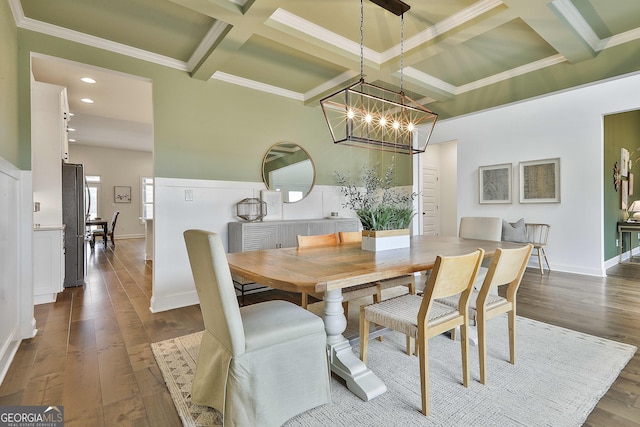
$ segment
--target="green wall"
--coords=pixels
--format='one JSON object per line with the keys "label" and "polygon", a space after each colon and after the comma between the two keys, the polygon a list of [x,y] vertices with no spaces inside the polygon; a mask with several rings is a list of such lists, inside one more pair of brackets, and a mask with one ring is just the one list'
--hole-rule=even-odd
{"label": "green wall", "polygon": [[18,139],[18,78],[16,61],[18,56],[18,38],[17,31],[8,2],[0,0],[0,156],[21,169]]}
{"label": "green wall", "polygon": [[[359,170],[362,164],[389,163],[392,154],[333,145],[319,104],[315,106],[304,106],[302,102],[260,92],[216,80],[202,81],[191,78],[187,72],[166,67],[76,43],[21,29],[19,33],[20,125],[20,144],[24,147],[30,146],[29,94],[29,52],[36,52],[140,76],[151,80],[153,85],[154,135],[154,174],[159,177],[241,181],[261,181],[261,165],[264,154],[275,143],[283,141],[297,142],[309,152],[317,169],[316,184],[334,185],[334,171]],[[412,182],[412,164],[410,156],[397,155],[397,176],[399,184],[408,185]],[[20,159],[28,165],[30,155]]]}
{"label": "green wall", "polygon": [[[621,158],[621,148],[626,148],[630,153],[630,159],[634,161],[630,170],[634,175],[633,195],[628,197],[629,206],[634,200],[640,199],[640,150],[640,134],[640,111],[633,111],[605,116],[604,121],[604,242],[605,260],[616,257],[619,251],[614,242],[618,237],[616,222],[624,219],[625,211],[621,209],[621,188],[616,191],[613,184],[613,168],[616,161],[620,164]],[[631,232],[631,242],[629,242],[629,233],[624,233],[623,251],[628,251],[631,243],[633,248],[639,245],[636,234]]]}

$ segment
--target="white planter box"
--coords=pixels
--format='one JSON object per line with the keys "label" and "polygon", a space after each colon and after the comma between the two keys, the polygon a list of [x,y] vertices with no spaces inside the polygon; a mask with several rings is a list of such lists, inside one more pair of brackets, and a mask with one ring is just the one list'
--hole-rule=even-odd
{"label": "white planter box", "polygon": [[362,231],[362,249],[369,251],[378,251],[402,248],[406,248],[410,246],[410,234],[409,229],[401,229],[399,230],[371,231]]}

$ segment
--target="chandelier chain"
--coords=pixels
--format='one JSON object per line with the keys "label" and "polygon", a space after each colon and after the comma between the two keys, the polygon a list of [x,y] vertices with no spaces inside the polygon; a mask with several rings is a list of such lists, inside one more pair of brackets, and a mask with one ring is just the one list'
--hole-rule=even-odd
{"label": "chandelier chain", "polygon": [[364,38],[364,13],[363,0],[361,0],[360,3],[360,77],[362,81],[364,78],[364,44],[363,46]]}
{"label": "chandelier chain", "polygon": [[401,31],[400,52],[400,92],[403,93],[403,76],[404,60],[403,55],[404,57],[404,14],[402,14],[401,17]]}

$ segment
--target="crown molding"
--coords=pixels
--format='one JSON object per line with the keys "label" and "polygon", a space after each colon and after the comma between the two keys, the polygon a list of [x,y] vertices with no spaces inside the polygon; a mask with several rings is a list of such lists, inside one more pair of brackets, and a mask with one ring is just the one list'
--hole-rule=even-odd
{"label": "crown molding", "polygon": [[[356,56],[360,57],[360,44],[348,39],[300,17],[280,8],[278,8],[268,19],[311,37]],[[378,52],[365,46],[363,49],[363,55],[365,59],[373,62],[379,65],[381,62],[381,54]]]}
{"label": "crown molding", "polygon": [[518,76],[542,69],[560,63],[565,62],[566,58],[562,54],[558,54],[530,63],[481,79],[457,87],[455,95],[457,95],[487,86]]}
{"label": "crown molding", "polygon": [[344,85],[348,81],[359,75],[359,73],[355,71],[351,70],[347,70],[341,74],[324,83],[323,83],[308,91],[303,95],[305,101],[313,98],[329,90],[338,86]]}
{"label": "crown molding", "polygon": [[161,55],[155,54],[147,51],[111,41],[76,31],[64,28],[25,17],[21,6],[19,0],[10,0],[10,5],[16,21],[16,25],[20,28],[40,33],[78,43],[102,49],[127,56],[183,71],[189,71],[185,62]]}
{"label": "crown molding", "polygon": [[[502,0],[481,0],[453,15],[429,27],[423,31],[409,38],[404,41],[404,50],[407,51],[414,49],[427,42],[479,16],[503,4]],[[381,63],[386,62],[400,55],[401,52],[400,43],[388,49],[381,53]]]}
{"label": "crown molding", "polygon": [[220,71],[216,71],[211,78],[218,80],[237,85],[247,88],[256,90],[292,99],[298,101],[304,101],[304,96],[300,93],[288,90],[275,86],[258,82],[253,80],[246,79],[241,77],[225,73]]}
{"label": "crown molding", "polygon": [[606,39],[602,39],[600,42],[601,46],[600,50],[602,50],[620,45],[629,42],[640,39],[640,28],[636,28],[614,36],[612,36]]}

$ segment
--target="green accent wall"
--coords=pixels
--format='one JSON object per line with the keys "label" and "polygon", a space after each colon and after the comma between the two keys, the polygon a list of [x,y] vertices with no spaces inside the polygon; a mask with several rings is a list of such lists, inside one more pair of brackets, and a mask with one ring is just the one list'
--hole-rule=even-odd
{"label": "green accent wall", "polygon": [[[335,185],[334,172],[349,170],[359,171],[362,164],[388,163],[394,154],[334,145],[319,105],[305,107],[303,102],[265,93],[212,79],[203,81],[192,78],[186,72],[30,31],[19,29],[19,37],[20,143],[29,154],[20,160],[30,166],[30,127],[29,102],[29,52],[36,52],[135,75],[149,79],[153,86],[154,136],[154,175],[159,177],[238,181],[262,181],[261,164],[265,153],[275,143],[285,141],[298,143],[308,151],[317,169],[316,185]],[[396,155],[397,168],[396,177],[400,185],[410,185],[412,181],[412,163],[410,155]]]}
{"label": "green accent wall", "polygon": [[[620,165],[621,159],[621,148],[626,148],[630,153],[630,158],[633,162],[630,172],[634,174],[633,185],[633,194],[628,197],[629,206],[634,200],[640,199],[640,110],[604,116],[604,247],[604,259],[608,260],[618,256],[618,247],[614,244],[618,236],[616,223],[624,219],[625,211],[621,209],[621,187],[616,191],[613,184],[613,170],[616,160]],[[630,244],[634,247],[638,247],[638,240],[636,234],[631,232],[631,243],[629,239],[629,233],[624,233],[623,238],[623,251],[629,251]]]}
{"label": "green accent wall", "polygon": [[20,163],[20,159],[18,139],[18,70],[16,62],[18,55],[18,34],[11,10],[7,1],[0,1],[0,156],[20,169],[24,164]]}

